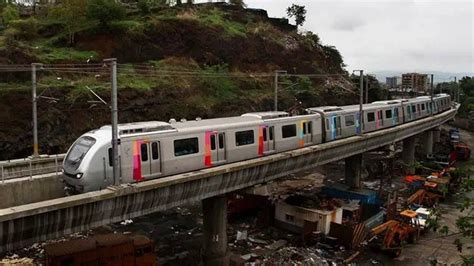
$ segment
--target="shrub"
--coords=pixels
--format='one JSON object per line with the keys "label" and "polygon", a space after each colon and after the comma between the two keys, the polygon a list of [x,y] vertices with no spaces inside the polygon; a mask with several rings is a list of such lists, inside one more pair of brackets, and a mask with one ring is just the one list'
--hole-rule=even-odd
{"label": "shrub", "polygon": [[114,1],[116,0],[90,0],[87,2],[86,13],[87,17],[90,19],[99,21],[101,26],[108,27],[112,21],[119,20],[125,17],[126,13],[125,8],[119,4]]}
{"label": "shrub", "polygon": [[30,18],[23,20],[15,20],[10,22],[10,24],[15,31],[14,32],[15,39],[31,40],[37,36],[38,28],[38,22],[35,18],[31,17]]}
{"label": "shrub", "polygon": [[20,18],[20,14],[18,9],[14,6],[12,5],[8,5],[3,9],[2,14],[3,23],[6,25],[10,24],[10,22],[17,20]]}

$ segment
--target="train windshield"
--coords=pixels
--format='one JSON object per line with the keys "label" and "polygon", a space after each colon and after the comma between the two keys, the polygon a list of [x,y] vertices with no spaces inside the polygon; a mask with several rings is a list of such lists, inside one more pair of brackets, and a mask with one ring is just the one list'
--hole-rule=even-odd
{"label": "train windshield", "polygon": [[77,169],[85,155],[94,144],[97,141],[93,138],[88,136],[84,136],[79,139],[74,145],[69,152],[65,160],[64,166],[64,170],[67,172],[71,172]]}

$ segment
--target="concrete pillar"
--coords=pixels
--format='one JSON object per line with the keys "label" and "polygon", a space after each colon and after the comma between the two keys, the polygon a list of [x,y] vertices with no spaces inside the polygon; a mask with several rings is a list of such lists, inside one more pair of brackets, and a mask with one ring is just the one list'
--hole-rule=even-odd
{"label": "concrete pillar", "polygon": [[203,264],[207,266],[218,266],[222,265],[226,266],[229,265],[229,259],[230,257],[227,251],[227,234],[226,230],[227,224],[227,200],[226,196],[218,196],[202,200],[203,218],[203,241],[204,239],[202,255]]}
{"label": "concrete pillar", "polygon": [[439,143],[440,141],[440,131],[439,129],[435,129],[431,131],[433,132],[433,139],[434,143]]}
{"label": "concrete pillar", "polygon": [[362,158],[362,154],[358,154],[353,156],[352,156],[345,159],[345,182],[349,187],[354,188],[360,188],[361,186],[361,178]]}
{"label": "concrete pillar", "polygon": [[406,173],[409,174],[414,174],[415,172],[414,164],[415,160],[415,136],[413,136],[403,140],[403,142],[402,159],[407,166]]}
{"label": "concrete pillar", "polygon": [[431,155],[433,152],[433,131],[429,130],[430,131],[425,131],[420,137],[421,141],[422,149],[424,155],[427,156]]}

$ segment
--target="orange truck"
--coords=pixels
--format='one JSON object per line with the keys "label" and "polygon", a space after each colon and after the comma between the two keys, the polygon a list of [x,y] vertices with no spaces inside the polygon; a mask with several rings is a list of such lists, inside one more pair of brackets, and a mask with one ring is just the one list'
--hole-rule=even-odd
{"label": "orange truck", "polygon": [[371,232],[372,237],[369,241],[377,240],[377,247],[395,257],[399,256],[402,252],[402,248],[405,242],[413,243],[418,240],[420,233],[420,226],[417,217],[417,212],[408,209],[401,212],[396,220],[390,220],[372,229]]}

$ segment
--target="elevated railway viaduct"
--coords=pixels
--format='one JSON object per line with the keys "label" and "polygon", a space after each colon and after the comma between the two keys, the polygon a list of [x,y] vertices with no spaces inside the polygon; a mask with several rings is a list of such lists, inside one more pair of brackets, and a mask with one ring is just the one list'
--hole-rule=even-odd
{"label": "elevated railway viaduct", "polygon": [[425,145],[432,145],[433,134],[428,132],[454,118],[458,105],[443,113],[405,124],[379,131],[336,141],[240,162],[134,184],[124,184],[99,191],[18,206],[0,210],[0,253],[29,245],[35,242],[60,237],[64,235],[140,216],[197,201],[202,201],[204,216],[204,231],[203,258],[206,265],[223,265],[227,254],[226,215],[227,202],[225,197],[226,193],[239,190],[270,181],[296,172],[343,159],[346,159],[346,182],[357,188],[360,183],[360,172],[361,154],[374,149],[400,141],[404,142],[403,158],[407,164],[414,163],[414,137],[419,134],[424,134]]}

